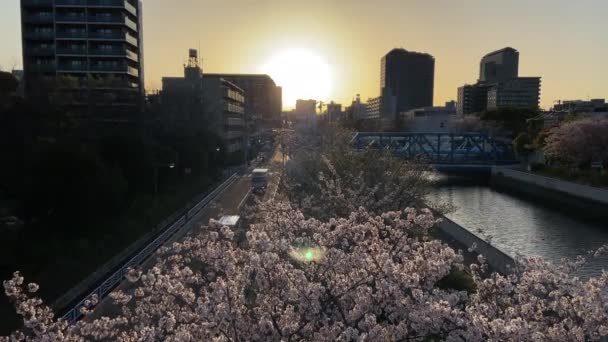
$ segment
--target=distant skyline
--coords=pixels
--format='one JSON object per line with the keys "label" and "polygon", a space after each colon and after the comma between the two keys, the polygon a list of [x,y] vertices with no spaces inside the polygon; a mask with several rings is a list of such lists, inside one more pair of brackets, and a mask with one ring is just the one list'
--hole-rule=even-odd
{"label": "distant skyline", "polygon": [[[494,1],[470,0],[457,3],[451,0],[408,1],[404,0],[305,0],[145,0],[144,5],[144,38],[146,87],[148,91],[159,89],[162,77],[180,75],[189,48],[200,48],[204,72],[241,73],[261,73],[278,54],[296,49],[308,51],[318,57],[329,70],[318,76],[329,86],[322,101],[332,100],[347,105],[358,92],[363,100],[380,95],[380,59],[394,47],[433,54],[436,60],[434,105],[456,99],[457,88],[466,83],[473,83],[478,79],[480,59],[489,52],[508,46],[520,51],[520,76],[542,76],[541,106],[548,109],[556,99],[608,98],[608,46],[606,42],[608,3],[604,0],[524,0]],[[0,52],[0,65],[3,69],[22,68],[19,0],[3,0],[0,4],[0,36],[3,46]],[[290,82],[277,75],[271,75],[281,87]],[[299,89],[290,95],[297,98]],[[286,108],[293,107],[293,103],[285,103]]]}

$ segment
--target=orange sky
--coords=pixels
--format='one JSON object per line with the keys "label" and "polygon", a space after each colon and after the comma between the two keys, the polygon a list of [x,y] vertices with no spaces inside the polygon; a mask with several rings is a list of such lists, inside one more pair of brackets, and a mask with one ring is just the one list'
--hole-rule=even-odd
{"label": "orange sky", "polygon": [[[486,53],[509,45],[520,51],[520,76],[543,76],[542,107],[548,107],[557,99],[608,97],[608,1],[602,0],[457,0],[307,0],[144,0],[144,14],[146,87],[150,90],[159,88],[161,76],[180,75],[189,48],[200,46],[204,69],[209,72],[258,72],[276,54],[288,49],[306,49],[321,57],[330,66],[333,82],[329,96],[324,99],[347,103],[359,92],[364,99],[379,95],[380,58],[392,48],[398,47],[431,53],[436,59],[435,103],[439,105],[456,98],[457,86],[477,81],[479,60]],[[2,0],[0,6],[0,35],[3,45],[0,55],[0,66],[7,68],[21,64],[18,0]]]}

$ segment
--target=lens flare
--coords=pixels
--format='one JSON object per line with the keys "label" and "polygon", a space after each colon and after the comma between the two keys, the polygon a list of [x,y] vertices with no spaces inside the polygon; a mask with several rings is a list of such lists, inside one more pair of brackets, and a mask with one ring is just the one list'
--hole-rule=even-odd
{"label": "lens flare", "polygon": [[318,248],[297,248],[292,250],[289,255],[295,260],[305,263],[317,262],[323,259],[325,255],[325,250]]}

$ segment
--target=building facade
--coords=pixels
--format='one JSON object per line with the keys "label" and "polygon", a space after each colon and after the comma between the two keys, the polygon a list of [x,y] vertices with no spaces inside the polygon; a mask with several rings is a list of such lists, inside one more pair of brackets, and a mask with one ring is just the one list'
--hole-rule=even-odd
{"label": "building facade", "polygon": [[489,88],[487,95],[487,109],[492,110],[500,108],[515,108],[538,109],[540,102],[540,95],[541,77],[520,77],[492,84]]}
{"label": "building facade", "polygon": [[368,120],[376,120],[381,118],[382,98],[383,97],[377,97],[373,98],[368,98],[365,110],[366,109],[365,119]]}
{"label": "building facade", "polygon": [[78,113],[91,115],[95,118],[114,120],[129,120],[129,114],[139,110],[142,106],[144,90],[143,51],[142,2],[135,0],[21,0],[22,37],[25,95],[31,98],[43,96],[49,92],[61,90],[63,101],[61,105],[68,106]]}
{"label": "building facade", "polygon": [[414,109],[400,114],[403,124],[403,130],[410,132],[443,133],[446,133],[450,131],[452,121],[456,118],[456,106],[454,102],[447,102],[445,106],[441,107],[429,107]]}
{"label": "building facade", "polygon": [[279,126],[281,121],[282,105],[282,88],[277,86],[272,78],[268,75],[248,74],[205,74],[204,77],[220,77],[236,85],[245,91],[247,102],[245,106],[246,121],[260,121],[266,125]]}
{"label": "building facade", "polygon": [[434,57],[429,54],[408,51],[404,49],[394,49],[381,59],[381,93],[383,97],[388,96],[394,96],[396,100],[396,113],[405,112],[411,109],[431,106],[433,105],[435,62]]}
{"label": "building facade", "polygon": [[176,130],[199,129],[204,127],[207,123],[205,119],[203,73],[198,61],[198,54],[197,50],[191,49],[189,53],[189,61],[184,67],[184,77],[162,77],[162,90],[160,96],[163,114],[162,112],[163,123],[167,128]]}
{"label": "building facade", "polygon": [[480,64],[480,78],[478,82],[472,85],[465,85],[458,88],[457,114],[461,115],[482,112],[489,109],[510,108],[516,108],[539,109],[540,99],[541,77],[519,77],[518,73],[519,61],[519,52],[512,48],[508,47],[489,53],[483,57]]}
{"label": "building facade", "polygon": [[575,113],[579,113],[604,112],[608,112],[608,105],[604,99],[591,99],[589,100],[569,100],[559,101],[554,105],[553,110],[556,111],[566,111]]}
{"label": "building facade", "polygon": [[247,148],[248,138],[245,119],[245,107],[246,99],[244,90],[233,83],[221,77],[205,75],[203,78],[204,96],[204,103],[208,128],[210,130],[217,133],[223,140],[229,154],[240,152],[244,152]]}
{"label": "building facade", "polygon": [[457,114],[462,115],[482,112],[487,109],[488,93],[489,85],[482,83],[478,83],[473,85],[465,85],[458,88],[458,92],[456,110]]}
{"label": "building facade", "polygon": [[519,52],[511,47],[508,47],[492,52],[486,55],[481,59],[479,81],[492,83],[495,82],[500,82],[519,77],[518,76],[519,58]]}

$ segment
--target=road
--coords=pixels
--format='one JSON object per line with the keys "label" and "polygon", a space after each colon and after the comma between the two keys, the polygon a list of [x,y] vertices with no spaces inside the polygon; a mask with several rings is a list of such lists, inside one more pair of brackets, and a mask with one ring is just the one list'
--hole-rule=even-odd
{"label": "road", "polygon": [[[245,204],[251,192],[251,167],[246,172],[240,174],[238,179],[221,193],[211,204],[202,209],[196,217],[190,219],[186,224],[166,245],[182,240],[187,236],[197,235],[205,228],[210,219],[218,219],[223,215],[238,215]],[[265,199],[271,198],[277,190],[282,161],[283,159],[279,148],[275,150],[271,159],[266,163],[271,172],[270,177],[270,181]],[[108,297],[104,299],[86,319],[89,320],[102,317],[114,317],[120,313],[120,308],[113,303],[112,299]],[[132,293],[136,288],[138,284],[133,284],[126,281],[116,288],[126,293]],[[142,265],[144,272],[149,269],[154,265],[156,256],[153,256]]]}

